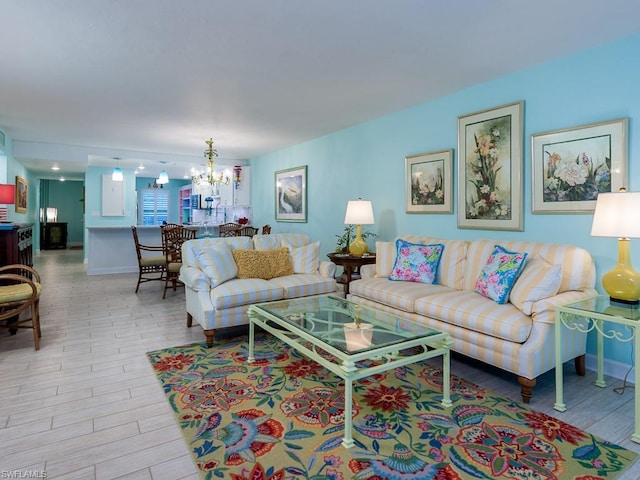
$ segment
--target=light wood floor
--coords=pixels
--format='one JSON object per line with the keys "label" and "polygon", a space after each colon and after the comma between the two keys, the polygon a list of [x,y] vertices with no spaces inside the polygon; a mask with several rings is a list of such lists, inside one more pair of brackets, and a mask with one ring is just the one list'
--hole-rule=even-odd
{"label": "light wood floor", "polygon": [[[139,294],[134,293],[136,278],[134,274],[86,276],[80,250],[42,251],[35,259],[35,266],[43,277],[44,288],[41,301],[42,337],[40,352],[34,351],[31,332],[23,330],[13,337],[5,330],[0,330],[0,477],[7,478],[8,471],[45,472],[50,479],[199,479],[197,472],[162,391],[145,357],[146,351],[204,340],[200,327],[185,328],[184,291],[169,292],[163,301],[161,283],[142,284]],[[610,378],[606,390],[593,386],[595,372],[576,378],[571,365],[565,365],[565,400],[569,408],[564,414],[552,409],[555,394],[553,372],[543,375],[534,391],[532,406],[634,451],[640,453],[640,446],[628,440],[633,428],[633,387],[619,395],[612,390],[623,382]],[[513,376],[464,359],[453,358],[451,372],[519,401],[519,388]],[[640,477],[639,461],[620,478],[636,480]]]}

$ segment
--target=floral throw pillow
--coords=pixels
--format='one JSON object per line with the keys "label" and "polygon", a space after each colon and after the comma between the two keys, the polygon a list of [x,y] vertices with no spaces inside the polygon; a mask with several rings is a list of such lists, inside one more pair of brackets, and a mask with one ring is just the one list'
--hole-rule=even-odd
{"label": "floral throw pillow", "polygon": [[475,291],[480,294],[495,301],[497,304],[506,304],[509,298],[509,294],[523,267],[528,253],[511,252],[499,245],[495,245],[494,249],[475,284]]}
{"label": "floral throw pillow", "polygon": [[396,259],[389,278],[391,280],[398,280],[432,284],[436,283],[436,278],[438,267],[444,247],[444,244],[414,244],[398,238],[396,241]]}

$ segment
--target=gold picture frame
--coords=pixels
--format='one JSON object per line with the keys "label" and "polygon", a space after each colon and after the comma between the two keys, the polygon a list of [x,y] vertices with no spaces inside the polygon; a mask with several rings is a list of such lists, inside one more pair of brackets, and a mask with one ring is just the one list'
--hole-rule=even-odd
{"label": "gold picture frame", "polygon": [[15,193],[15,211],[18,213],[26,213],[28,208],[28,181],[20,176],[16,176]]}
{"label": "gold picture frame", "polygon": [[523,182],[522,177],[523,155],[523,119],[524,101],[512,103],[458,117],[458,228],[523,231]]}

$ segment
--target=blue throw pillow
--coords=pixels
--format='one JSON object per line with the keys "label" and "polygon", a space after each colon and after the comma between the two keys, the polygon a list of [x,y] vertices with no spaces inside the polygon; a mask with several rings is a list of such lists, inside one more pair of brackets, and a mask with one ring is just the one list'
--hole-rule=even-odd
{"label": "blue throw pillow", "polygon": [[396,257],[394,265],[389,278],[391,280],[399,280],[432,284],[436,283],[436,278],[438,267],[444,247],[444,244],[414,244],[401,239],[396,239]]}
{"label": "blue throw pillow", "polygon": [[509,294],[523,267],[528,253],[511,252],[499,245],[495,245],[494,249],[475,284],[475,291],[480,294],[495,301],[497,304],[506,304],[509,298]]}

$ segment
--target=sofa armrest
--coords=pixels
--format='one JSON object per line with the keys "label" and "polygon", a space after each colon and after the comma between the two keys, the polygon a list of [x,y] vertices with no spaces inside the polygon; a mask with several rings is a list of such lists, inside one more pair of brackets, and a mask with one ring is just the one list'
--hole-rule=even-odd
{"label": "sofa armrest", "polygon": [[376,275],[376,265],[374,264],[367,264],[369,265],[364,265],[360,267],[360,274],[362,279],[367,279],[374,278]]}
{"label": "sofa armrest", "polygon": [[319,267],[318,271],[321,276],[327,278],[334,278],[336,271],[336,265],[329,261],[321,260],[319,263]]}
{"label": "sofa armrest", "polygon": [[538,301],[533,304],[532,313],[532,318],[534,321],[553,324],[555,323],[555,308],[570,303],[575,302],[596,296],[599,293],[594,289],[590,288],[583,291],[567,291],[548,298],[543,299]]}
{"label": "sofa armrest", "polygon": [[180,270],[179,279],[188,288],[195,291],[207,291],[211,290],[211,285],[208,276],[201,270],[195,267],[186,265],[183,264]]}

